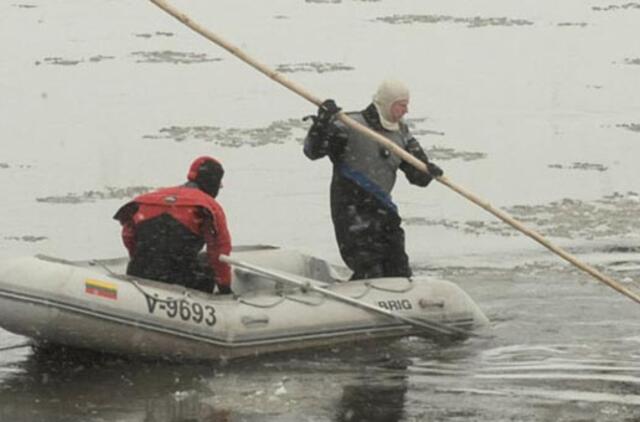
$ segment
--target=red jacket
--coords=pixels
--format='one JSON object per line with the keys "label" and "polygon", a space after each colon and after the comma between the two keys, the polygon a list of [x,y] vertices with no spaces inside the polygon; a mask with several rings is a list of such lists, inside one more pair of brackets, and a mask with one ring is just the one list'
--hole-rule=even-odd
{"label": "red jacket", "polygon": [[[229,255],[231,251],[231,240],[224,212],[220,204],[212,197],[195,187],[179,186],[160,189],[134,198],[132,202],[137,204],[138,208],[131,218],[122,221],[122,239],[131,256],[135,252],[136,240],[135,234],[137,224],[166,213],[182,224],[194,234],[202,237],[205,243],[210,265],[214,270],[219,284],[230,288],[231,278],[231,269],[229,265],[219,260],[220,254]],[[202,209],[208,211],[212,218],[212,224],[208,224],[202,217]]]}

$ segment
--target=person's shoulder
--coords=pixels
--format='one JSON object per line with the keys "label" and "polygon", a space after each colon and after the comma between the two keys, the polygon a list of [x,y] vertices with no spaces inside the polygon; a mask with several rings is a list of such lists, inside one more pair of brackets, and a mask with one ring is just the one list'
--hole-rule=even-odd
{"label": "person's shoulder", "polygon": [[[362,111],[345,111],[344,114],[348,116],[350,118],[360,123],[365,122],[365,119]],[[347,129],[348,127],[347,125],[338,119],[335,119],[333,124],[340,128],[344,128]]]}
{"label": "person's shoulder", "polygon": [[[208,208],[214,211],[222,211],[222,206],[216,199],[205,192],[197,188],[193,188],[191,194],[195,198],[196,198],[204,205]],[[190,188],[184,188],[187,189],[192,189]]]}

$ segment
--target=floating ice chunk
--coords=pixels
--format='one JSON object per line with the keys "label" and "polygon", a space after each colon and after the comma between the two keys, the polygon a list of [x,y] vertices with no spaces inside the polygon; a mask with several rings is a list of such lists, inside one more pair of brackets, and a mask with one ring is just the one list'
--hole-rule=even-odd
{"label": "floating ice chunk", "polygon": [[276,396],[280,396],[286,394],[287,392],[286,388],[285,388],[284,384],[280,384],[278,388],[276,389],[274,393]]}

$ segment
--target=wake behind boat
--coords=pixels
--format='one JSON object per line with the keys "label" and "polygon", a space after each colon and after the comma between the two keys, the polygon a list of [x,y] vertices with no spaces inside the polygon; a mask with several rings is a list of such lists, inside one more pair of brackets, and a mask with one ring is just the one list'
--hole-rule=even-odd
{"label": "wake behind boat", "polygon": [[[123,276],[128,258],[74,262],[43,256],[15,258],[0,262],[0,326],[9,331],[44,342],[119,354],[174,359],[230,359],[244,356],[317,347],[328,347],[347,342],[398,338],[411,335],[431,337],[463,333],[488,323],[487,318],[469,296],[453,283],[428,277],[375,279],[345,282],[341,280],[336,268],[325,261],[296,251],[264,246],[234,248],[233,295],[211,295],[179,286]],[[301,281],[296,287],[287,281]]]}

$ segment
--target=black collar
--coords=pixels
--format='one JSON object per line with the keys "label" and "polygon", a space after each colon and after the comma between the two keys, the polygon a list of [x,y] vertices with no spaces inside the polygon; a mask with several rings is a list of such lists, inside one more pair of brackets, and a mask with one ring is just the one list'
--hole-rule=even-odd
{"label": "black collar", "polygon": [[372,103],[365,108],[362,112],[363,117],[369,126],[376,131],[380,131],[385,130],[381,123],[379,114],[374,104]]}

